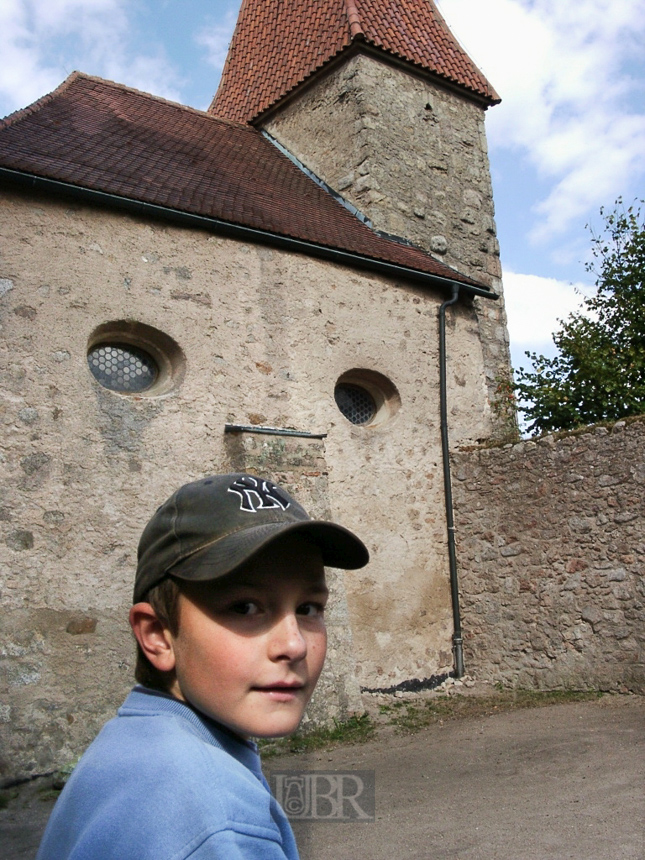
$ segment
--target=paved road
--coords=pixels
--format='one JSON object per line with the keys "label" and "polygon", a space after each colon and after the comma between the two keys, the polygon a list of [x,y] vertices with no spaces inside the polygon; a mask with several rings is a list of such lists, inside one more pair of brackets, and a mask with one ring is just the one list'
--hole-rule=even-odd
{"label": "paved road", "polygon": [[[270,760],[268,771],[376,771],[376,820],[372,822],[299,822],[294,826],[303,860],[521,860],[645,860],[645,698],[608,697],[596,702],[554,706],[447,723],[404,737],[383,729],[377,741],[316,754]],[[32,860],[52,802],[40,801],[42,786],[30,785],[0,815],[0,860]]]}

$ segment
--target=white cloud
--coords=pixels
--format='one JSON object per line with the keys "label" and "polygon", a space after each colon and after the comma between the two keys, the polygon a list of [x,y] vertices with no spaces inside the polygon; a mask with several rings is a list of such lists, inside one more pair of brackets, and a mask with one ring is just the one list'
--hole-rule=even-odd
{"label": "white cloud", "polygon": [[534,208],[536,218],[530,238],[537,242],[552,240],[591,211],[623,194],[627,198],[639,179],[645,178],[645,115],[642,88],[629,70],[642,66],[642,45],[645,40],[645,5],[631,0],[485,0],[438,0],[438,5],[465,48],[485,72],[502,97],[502,105],[492,110],[486,120],[492,150],[511,150],[527,159],[550,189]]}
{"label": "white cloud", "polygon": [[178,77],[161,48],[151,48],[141,53],[140,46],[129,44],[131,4],[126,0],[0,0],[0,105],[0,114],[23,107],[59,85],[75,68],[169,98],[178,99]]}
{"label": "white cloud", "polygon": [[207,50],[207,62],[220,72],[223,68],[237,18],[239,3],[236,2],[225,14],[221,23],[210,25],[196,35],[195,41]]}
{"label": "white cloud", "polygon": [[72,34],[79,36],[88,44],[96,43],[107,24],[111,32],[123,28],[126,22],[125,8],[122,0],[24,0],[20,2],[13,0],[13,4],[23,9],[33,32],[38,36]]}
{"label": "white cloud", "polygon": [[39,59],[40,49],[27,4],[21,0],[8,0],[0,4],[0,52],[2,59],[0,66],[0,95],[11,110],[21,107],[49,90],[58,83],[56,72]]}
{"label": "white cloud", "polygon": [[551,278],[505,271],[504,276],[505,303],[511,337],[514,367],[528,366],[528,360],[524,356],[524,351],[533,351],[547,355],[556,354],[551,335],[559,328],[559,321],[567,318],[570,313],[580,309],[583,298],[594,293],[594,288],[582,283],[571,284]]}
{"label": "white cloud", "polygon": [[123,56],[115,58],[106,58],[101,76],[127,85],[145,92],[160,96],[172,101],[182,102],[181,89],[181,79],[164,54],[160,49],[156,55],[140,56]]}

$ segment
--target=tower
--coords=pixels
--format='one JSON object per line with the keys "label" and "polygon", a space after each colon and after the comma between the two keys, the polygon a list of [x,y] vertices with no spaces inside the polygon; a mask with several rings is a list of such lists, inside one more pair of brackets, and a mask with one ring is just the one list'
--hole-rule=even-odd
{"label": "tower", "polygon": [[[209,111],[215,115],[249,123],[266,131],[325,182],[367,216],[375,228],[413,242],[453,268],[501,292],[501,271],[484,122],[485,111],[501,99],[459,44],[431,0],[322,0],[313,5],[303,0],[244,0],[219,88]],[[500,438],[509,430],[508,415],[499,405],[498,386],[510,373],[507,330],[503,301],[496,303],[474,301],[491,412],[491,436]]]}

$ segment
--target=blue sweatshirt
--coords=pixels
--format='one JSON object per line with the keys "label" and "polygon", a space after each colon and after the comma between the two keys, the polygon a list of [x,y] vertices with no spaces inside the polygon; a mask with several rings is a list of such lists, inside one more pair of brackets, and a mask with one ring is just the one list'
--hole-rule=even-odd
{"label": "blue sweatshirt", "polygon": [[260,761],[255,744],[243,741],[183,703],[167,695],[136,686],[118,712],[118,716],[106,724],[74,770],[51,814],[36,860],[206,860],[286,860],[299,860],[291,827],[271,793],[260,769]]}

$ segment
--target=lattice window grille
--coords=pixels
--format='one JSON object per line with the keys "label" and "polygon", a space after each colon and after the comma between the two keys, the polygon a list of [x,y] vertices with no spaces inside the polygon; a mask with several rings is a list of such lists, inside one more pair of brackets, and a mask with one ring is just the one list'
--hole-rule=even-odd
{"label": "lattice window grille", "polygon": [[143,391],[151,387],[156,380],[159,372],[156,362],[149,354],[142,350],[126,344],[99,344],[89,351],[88,358],[88,364],[93,375],[102,386],[113,391],[125,393],[135,393]]}
{"label": "lattice window grille", "polygon": [[339,383],[335,389],[335,401],[341,413],[352,423],[356,425],[366,425],[376,416],[377,407],[373,397],[366,389],[356,385],[345,383]]}

